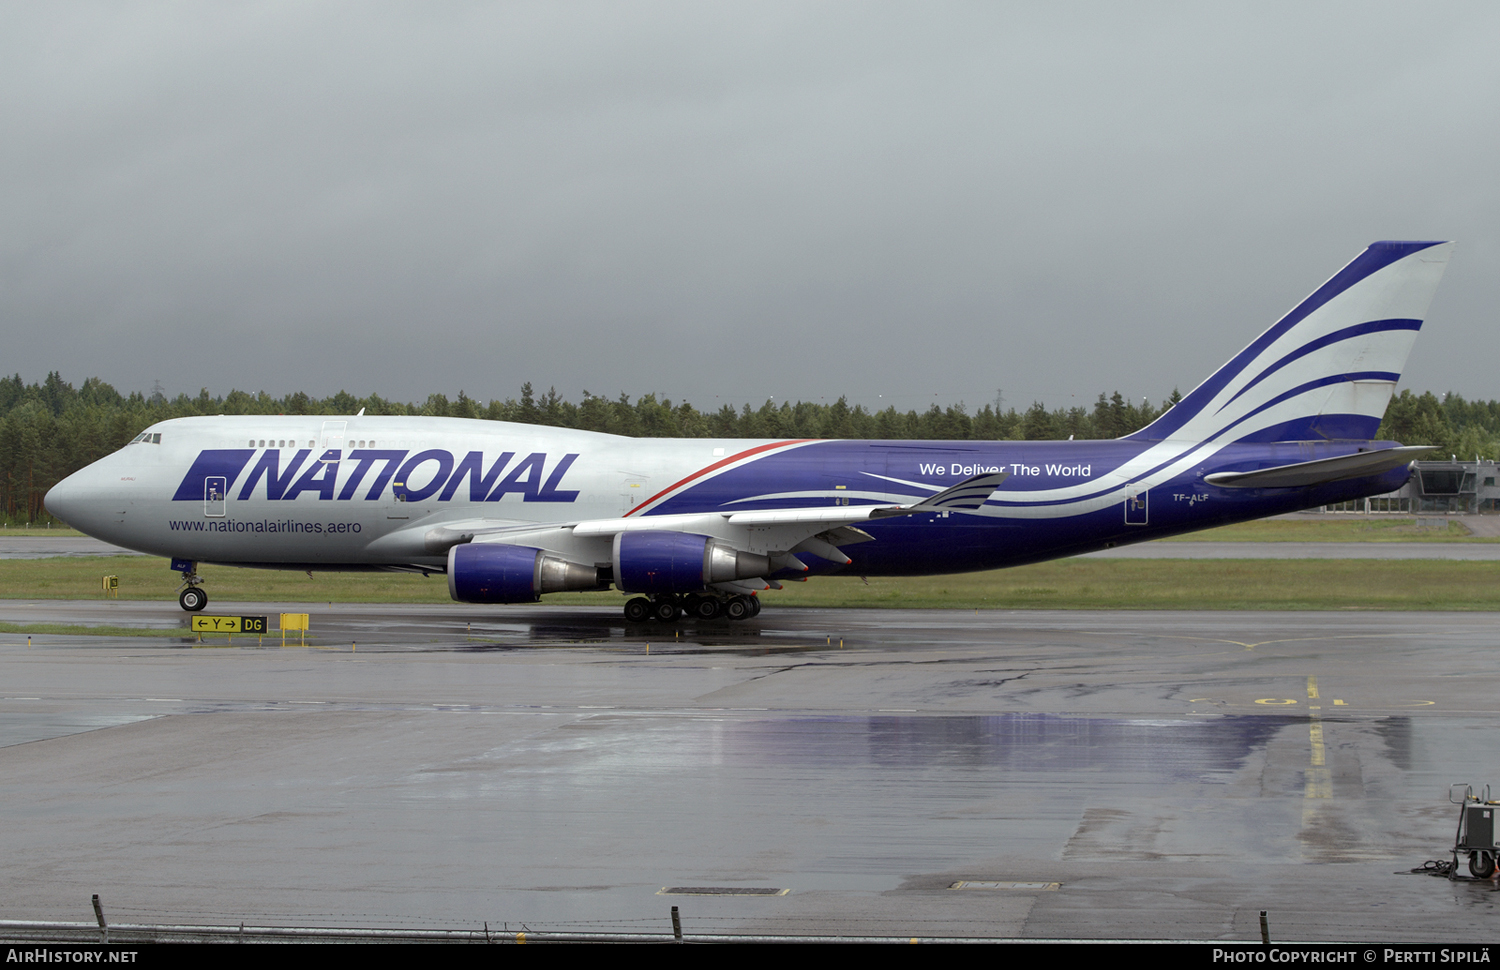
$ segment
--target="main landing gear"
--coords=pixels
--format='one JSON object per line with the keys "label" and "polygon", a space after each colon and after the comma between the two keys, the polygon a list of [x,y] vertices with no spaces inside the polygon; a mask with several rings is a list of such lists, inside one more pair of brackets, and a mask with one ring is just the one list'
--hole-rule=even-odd
{"label": "main landing gear", "polygon": [[182,585],[179,589],[179,603],[182,609],[189,612],[197,612],[203,610],[208,603],[207,593],[202,587],[202,580],[197,573],[195,561],[173,559],[171,568],[182,573],[183,579]]}
{"label": "main landing gear", "polygon": [[758,597],[752,595],[720,596],[693,594],[682,596],[661,594],[651,598],[635,597],[626,602],[624,609],[625,620],[630,623],[648,622],[675,623],[685,615],[698,620],[714,620],[722,618],[736,621],[748,619],[759,614],[762,607]]}

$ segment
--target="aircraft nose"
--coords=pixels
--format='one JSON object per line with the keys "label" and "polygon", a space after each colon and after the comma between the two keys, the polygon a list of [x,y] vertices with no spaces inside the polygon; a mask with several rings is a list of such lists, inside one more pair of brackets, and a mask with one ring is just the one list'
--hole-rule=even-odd
{"label": "aircraft nose", "polygon": [[48,512],[75,529],[99,537],[100,530],[107,530],[120,517],[108,515],[112,492],[104,484],[111,479],[93,465],[73,473],[52,487],[44,498],[44,506]]}
{"label": "aircraft nose", "polygon": [[79,519],[83,504],[82,497],[84,489],[80,482],[80,473],[74,473],[56,484],[49,490],[44,498],[44,505],[49,514],[72,526]]}

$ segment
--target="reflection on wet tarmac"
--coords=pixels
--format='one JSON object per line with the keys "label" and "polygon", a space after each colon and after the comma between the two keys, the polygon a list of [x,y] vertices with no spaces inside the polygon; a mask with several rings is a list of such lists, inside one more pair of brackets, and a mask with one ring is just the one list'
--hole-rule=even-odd
{"label": "reflection on wet tarmac", "polygon": [[[993,716],[933,718],[923,717],[826,718],[778,722],[774,737],[759,749],[783,751],[795,760],[802,752],[816,750],[818,759],[857,759],[878,766],[906,767],[932,765],[1013,772],[1084,772],[1105,769],[1126,774],[1136,785],[1208,779],[1216,772],[1237,771],[1251,754],[1292,721],[1277,717],[1220,717],[1191,720],[1083,718],[1044,714],[1010,714]],[[787,735],[805,731],[817,735],[816,748],[790,743]]]}
{"label": "reflection on wet tarmac", "polygon": [[[236,637],[232,649],[184,650],[190,639],[1,638],[0,744],[0,845],[13,912],[38,918],[88,918],[88,895],[105,885],[142,918],[213,920],[270,914],[329,922],[529,920],[534,925],[638,925],[664,917],[664,885],[788,887],[785,898],[692,899],[683,917],[702,929],[1257,940],[1261,908],[1280,937],[1305,939],[1485,938],[1496,887],[1394,875],[1444,853],[1454,834],[1447,784],[1500,782],[1492,757],[1494,622],[1482,614],[1310,614],[770,610],[746,625],[625,628],[614,610],[239,604],[223,613],[312,612],[315,649]],[[183,626],[174,604],[14,603],[0,608],[6,621]],[[947,891],[954,880],[1059,886],[1045,893]]]}

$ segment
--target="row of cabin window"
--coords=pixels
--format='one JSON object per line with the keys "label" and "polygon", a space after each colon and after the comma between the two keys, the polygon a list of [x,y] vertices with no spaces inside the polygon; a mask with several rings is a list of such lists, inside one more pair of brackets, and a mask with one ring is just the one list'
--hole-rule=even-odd
{"label": "row of cabin window", "polygon": [[[248,447],[296,447],[296,440],[268,440],[263,439],[258,441],[252,439],[248,443]],[[375,444],[374,440],[369,441],[359,440],[350,443],[352,447],[362,448],[367,446],[374,448]],[[310,440],[307,447],[316,447],[315,441]],[[160,436],[156,435],[158,444]]]}

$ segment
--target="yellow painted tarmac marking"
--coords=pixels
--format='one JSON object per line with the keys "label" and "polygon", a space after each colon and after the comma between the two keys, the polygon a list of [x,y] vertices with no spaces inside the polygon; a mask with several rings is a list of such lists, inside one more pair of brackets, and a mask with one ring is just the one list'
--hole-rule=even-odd
{"label": "yellow painted tarmac marking", "polygon": [[[1321,723],[1321,705],[1309,705],[1310,768],[1306,776],[1304,798],[1331,798],[1331,776],[1326,764],[1326,754],[1323,729]],[[1309,701],[1320,698],[1316,677],[1310,675],[1307,679],[1307,694]]]}

